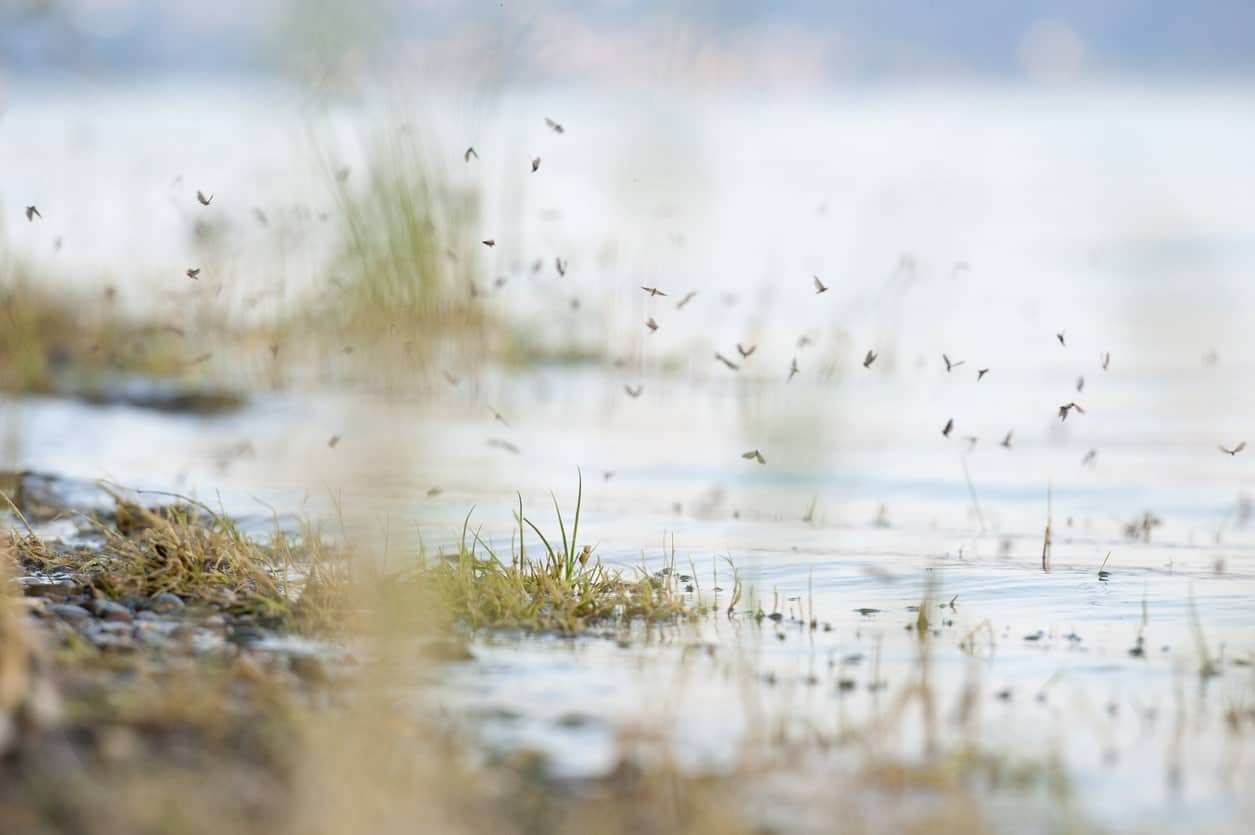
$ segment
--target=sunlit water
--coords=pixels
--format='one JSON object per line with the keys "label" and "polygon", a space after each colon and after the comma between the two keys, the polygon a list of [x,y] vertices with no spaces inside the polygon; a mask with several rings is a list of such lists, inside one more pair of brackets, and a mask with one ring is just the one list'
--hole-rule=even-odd
{"label": "sunlit water", "polygon": [[[1255,119],[1247,90],[1186,89],[857,93],[814,100],[743,101],[561,92],[423,104],[453,175],[485,187],[483,275],[509,277],[483,304],[547,330],[568,330],[621,361],[593,369],[475,370],[450,359],[457,386],[425,373],[410,393],[385,397],[360,390],[262,395],[238,415],[199,419],[25,397],[0,404],[11,464],[212,497],[237,514],[342,511],[344,532],[399,561],[455,542],[467,511],[493,546],[509,549],[517,490],[542,529],[553,513],[548,490],[573,513],[577,466],[585,479],[581,533],[607,563],[658,570],[675,554],[676,572],[696,575],[693,596],[727,607],[734,564],[748,590],[736,613],[679,629],[584,640],[487,635],[475,643],[476,660],[442,670],[434,695],[491,748],[540,748],[558,775],[593,776],[612,768],[616,737],[630,727],[661,728],[682,763],[725,766],[751,731],[831,739],[885,717],[920,672],[916,607],[932,583],[928,647],[941,742],[965,740],[1018,761],[1062,760],[1085,812],[1118,829],[1239,829],[1255,775],[1248,735],[1255,698],[1255,539],[1241,506],[1253,483],[1250,453],[1219,453],[1251,433],[1255,234]],[[200,98],[155,90],[81,98],[14,95],[0,124],[1,183],[11,250],[84,283],[108,278],[140,305],[167,270],[176,284],[190,256],[194,189],[216,192],[213,210],[230,231],[217,255],[228,296],[243,297],[282,277],[291,292],[317,282],[333,224],[304,126],[334,127],[333,155],[360,172],[348,135],[371,120],[357,104],[310,116],[288,92],[217,90]],[[927,735],[914,707],[880,740],[887,751],[918,757]],[[290,242],[252,221],[252,206],[309,208]],[[1143,543],[1123,531],[1148,511],[1163,521]],[[569,258],[568,276],[529,273],[532,259]],[[1049,497],[1054,543],[1048,571],[1040,558]],[[28,201],[46,209],[45,224],[14,220]],[[1057,407],[1075,399],[1086,411],[1060,422]],[[542,115],[564,120],[562,137],[545,132]],[[717,350],[743,366],[736,373],[713,361]],[[469,143],[482,155],[468,167],[460,155]],[[1220,673],[1200,678],[1204,653]],[[941,353],[966,363],[946,373]],[[735,343],[760,347],[742,361]],[[812,273],[833,288],[815,295]],[[766,466],[740,457],[758,448]]]}

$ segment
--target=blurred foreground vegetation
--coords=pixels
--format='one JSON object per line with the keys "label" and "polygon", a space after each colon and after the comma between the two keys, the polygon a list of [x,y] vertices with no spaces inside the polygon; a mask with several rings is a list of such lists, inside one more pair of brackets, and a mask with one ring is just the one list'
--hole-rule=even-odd
{"label": "blurred foreground vegetation", "polygon": [[[494,553],[468,525],[457,552],[417,558],[400,572],[383,573],[354,557],[350,544],[326,542],[313,528],[260,540],[243,534],[229,520],[194,502],[145,507],[114,491],[112,507],[77,517],[93,544],[70,547],[35,532],[41,519],[69,518],[35,495],[28,476],[0,481],[11,529],[0,544],[0,568],[7,577],[0,603],[0,817],[6,831],[29,833],[319,833],[370,832],[751,833],[794,831],[977,833],[989,830],[983,792],[1047,793],[1066,811],[1068,788],[1053,764],[1014,763],[969,744],[930,746],[923,758],[902,759],[883,744],[915,710],[936,711],[928,671],[926,638],[921,638],[920,677],[887,698],[887,709],[873,726],[801,737],[769,726],[751,728],[739,757],[714,771],[679,764],[665,735],[646,727],[619,737],[616,766],[597,779],[573,781],[551,775],[543,755],[522,749],[505,756],[476,754],[464,727],[395,694],[412,690],[416,666],[431,675],[472,658],[471,634],[521,628],[588,636],[654,634],[661,640],[683,640],[686,619],[724,616],[706,597],[680,594],[671,571],[631,576],[605,569],[579,537],[580,508],[541,528],[519,509],[516,521],[542,541],[541,553]],[[283,652],[249,638],[258,628],[274,635],[303,634],[341,649],[312,655]],[[823,783],[825,791],[808,801],[805,819],[796,818],[781,779],[801,787]],[[1036,831],[1078,831],[1067,813],[1034,827]],[[834,747],[848,756],[816,772],[815,755]],[[172,624],[168,640],[128,638],[158,634],[151,624]],[[204,644],[197,635],[224,628],[226,640]],[[729,618],[741,600],[739,582],[726,609]]]}

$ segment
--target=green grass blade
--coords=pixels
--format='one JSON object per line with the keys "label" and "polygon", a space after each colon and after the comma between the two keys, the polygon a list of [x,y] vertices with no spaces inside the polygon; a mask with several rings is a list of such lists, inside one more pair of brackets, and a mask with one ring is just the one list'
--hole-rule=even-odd
{"label": "green grass blade", "polygon": [[530,520],[525,518],[524,521],[537,535],[541,540],[545,547],[551,559],[556,559],[554,551],[552,547],[546,538],[536,525]]}
{"label": "green grass blade", "polygon": [[521,496],[521,492],[517,493],[518,499],[518,514],[517,518],[519,527],[519,560],[520,568],[526,565],[525,545],[524,540],[525,536],[523,510],[523,501]]}
{"label": "green grass blade", "polygon": [[553,500],[562,538],[563,546],[563,555],[564,559],[569,560],[572,556],[568,542],[563,519],[559,505],[555,495],[551,492],[551,497]]}
{"label": "green grass blade", "polygon": [[577,501],[575,510],[571,540],[571,553],[568,558],[570,563],[574,565],[574,552],[579,546],[577,537],[581,511],[582,499],[582,472],[577,468],[578,485],[577,496]]}
{"label": "green grass blade", "polygon": [[465,517],[461,535],[460,547],[461,553],[466,554],[466,540],[469,524],[469,520],[475,508],[473,505]]}

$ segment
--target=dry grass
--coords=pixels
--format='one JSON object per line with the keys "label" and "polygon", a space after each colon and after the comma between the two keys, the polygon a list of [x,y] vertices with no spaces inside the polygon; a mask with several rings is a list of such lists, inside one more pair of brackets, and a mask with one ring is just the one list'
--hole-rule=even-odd
{"label": "dry grass", "polygon": [[[326,588],[344,581],[330,564],[334,550],[310,527],[299,538],[288,535],[277,526],[267,540],[247,536],[228,518],[191,499],[155,508],[145,507],[114,493],[115,511],[104,518],[80,517],[104,542],[92,545],[67,546],[38,538],[15,503],[9,505],[27,529],[10,533],[13,556],[28,568],[71,573],[96,596],[115,600],[151,596],[168,592],[193,605],[212,608],[228,614],[253,616],[269,624],[318,630],[333,625]],[[0,494],[0,501],[11,502],[8,494]]]}

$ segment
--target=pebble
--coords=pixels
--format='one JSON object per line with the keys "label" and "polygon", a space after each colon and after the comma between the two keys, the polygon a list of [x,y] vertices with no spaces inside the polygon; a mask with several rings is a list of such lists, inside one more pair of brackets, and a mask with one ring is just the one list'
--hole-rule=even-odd
{"label": "pebble", "polygon": [[303,680],[313,683],[323,683],[326,679],[326,673],[320,660],[310,655],[292,655],[289,660],[290,670]]}
{"label": "pebble", "polygon": [[63,599],[78,592],[80,588],[78,584],[69,582],[47,581],[36,579],[21,578],[17,581],[21,584],[24,595],[30,597],[45,597]]}
{"label": "pebble", "polygon": [[177,595],[169,592],[162,592],[150,598],[148,602],[148,608],[152,611],[161,614],[168,613],[183,609],[185,604]]}
{"label": "pebble", "polygon": [[128,623],[132,620],[133,616],[131,612],[127,607],[113,601],[105,599],[96,599],[89,605],[96,616],[104,620]]}
{"label": "pebble", "polygon": [[166,636],[160,632],[144,630],[136,630],[135,637],[138,642],[145,645],[158,647],[162,646],[166,646],[169,642]]}
{"label": "pebble", "polygon": [[595,719],[588,714],[576,711],[572,711],[563,714],[554,721],[556,725],[563,728],[573,729],[584,728],[594,723]]}
{"label": "pebble", "polygon": [[52,604],[47,607],[46,611],[56,615],[67,621],[76,622],[84,622],[91,619],[91,613],[86,609],[80,606],[73,604]]}
{"label": "pebble", "polygon": [[98,649],[122,653],[132,652],[136,649],[134,641],[128,636],[104,633],[98,633],[90,636],[92,642]]}
{"label": "pebble", "polygon": [[231,630],[227,639],[233,643],[244,646],[260,641],[266,637],[265,632],[257,627],[246,625],[235,625]]}

